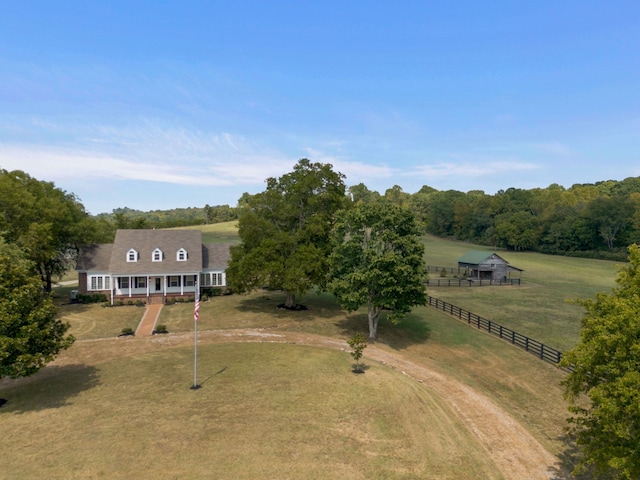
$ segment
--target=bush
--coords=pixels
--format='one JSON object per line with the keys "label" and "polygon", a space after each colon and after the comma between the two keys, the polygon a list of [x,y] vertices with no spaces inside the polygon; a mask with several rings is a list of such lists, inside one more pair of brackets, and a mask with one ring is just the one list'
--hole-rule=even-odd
{"label": "bush", "polygon": [[119,336],[130,336],[135,335],[135,333],[133,329],[129,327],[125,327],[127,328],[123,328]]}
{"label": "bush", "polygon": [[86,304],[93,303],[97,303],[104,302],[108,301],[107,296],[101,293],[96,293],[94,294],[77,294],[76,299],[78,303]]}
{"label": "bush", "polygon": [[166,325],[162,324],[158,324],[160,325],[157,325],[152,333],[155,334],[164,334],[168,333],[168,331]]}

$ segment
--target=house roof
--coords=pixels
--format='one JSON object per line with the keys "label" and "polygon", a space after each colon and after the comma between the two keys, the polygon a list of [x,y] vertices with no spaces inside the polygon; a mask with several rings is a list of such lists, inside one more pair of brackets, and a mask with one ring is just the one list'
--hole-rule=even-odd
{"label": "house roof", "polygon": [[490,259],[499,259],[508,265],[508,262],[494,252],[488,251],[469,251],[462,256],[458,259],[458,263],[463,263],[467,264],[476,265],[481,264]]}
{"label": "house roof", "polygon": [[231,257],[230,252],[230,247],[235,244],[231,243],[217,243],[213,244],[202,244],[202,262],[203,260],[202,268],[205,270],[225,270],[227,267]]}
{"label": "house roof", "polygon": [[78,257],[76,270],[81,271],[95,271],[108,272],[112,252],[113,244],[93,244],[82,248]]}
{"label": "house roof", "polygon": [[[201,230],[175,230],[123,229],[117,231],[112,250],[109,267],[109,271],[114,274],[149,274],[190,273],[202,271],[202,249]],[[138,253],[138,259],[134,262],[127,261],[127,254],[132,249]],[[187,253],[187,261],[177,261],[177,254],[180,249],[184,249]],[[162,261],[153,261],[152,256],[154,249],[159,249],[162,253]]]}

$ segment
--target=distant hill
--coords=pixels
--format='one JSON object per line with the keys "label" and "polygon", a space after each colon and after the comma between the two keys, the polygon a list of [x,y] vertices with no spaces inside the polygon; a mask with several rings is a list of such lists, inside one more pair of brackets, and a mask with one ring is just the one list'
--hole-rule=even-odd
{"label": "distant hill", "polygon": [[177,208],[169,210],[164,210],[142,211],[126,207],[115,209],[110,213],[103,213],[96,216],[97,218],[107,220],[114,223],[120,228],[168,228],[185,226],[213,224],[235,220],[238,218],[237,209],[226,205],[211,206],[206,205],[202,207]]}

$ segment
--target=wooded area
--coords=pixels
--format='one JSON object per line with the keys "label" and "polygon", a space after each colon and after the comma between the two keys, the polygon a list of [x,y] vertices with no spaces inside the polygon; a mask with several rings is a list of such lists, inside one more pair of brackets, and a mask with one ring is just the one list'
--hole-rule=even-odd
{"label": "wooded area", "polygon": [[[640,177],[631,177],[620,181],[610,180],[587,184],[575,184],[568,188],[555,184],[542,188],[526,189],[508,188],[491,195],[479,190],[464,192],[453,190],[441,191],[425,185],[417,193],[409,194],[396,185],[381,193],[370,190],[362,183],[348,188],[348,194],[354,202],[370,203],[382,199],[411,209],[421,224],[423,231],[437,236],[508,249],[624,261],[627,254],[626,246],[640,241]],[[224,205],[184,208],[162,211],[143,212],[126,208],[115,209],[109,214],[100,214],[96,218],[116,228],[164,228],[222,222],[237,219],[240,208],[252,196],[245,192],[235,207]]]}
{"label": "wooded area", "polygon": [[[386,191],[384,197],[396,203],[408,205],[423,223],[426,232],[438,236],[521,251],[527,250],[547,253],[617,260],[626,260],[628,245],[640,241],[640,177],[632,177],[619,181],[610,180],[589,184],[576,184],[567,189],[555,183],[546,188],[536,188],[528,190],[512,188],[489,195],[479,190],[464,193],[456,190],[439,191],[427,186],[413,194],[408,194],[396,186]],[[375,197],[375,193],[368,192],[363,184],[349,190],[355,198]]]}

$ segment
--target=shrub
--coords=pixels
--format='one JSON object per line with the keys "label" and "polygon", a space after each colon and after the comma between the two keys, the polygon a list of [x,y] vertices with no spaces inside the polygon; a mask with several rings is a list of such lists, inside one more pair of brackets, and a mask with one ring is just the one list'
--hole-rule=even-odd
{"label": "shrub", "polygon": [[157,324],[153,332],[155,334],[164,334],[168,333],[168,331],[166,325],[162,324],[159,324],[158,326]]}
{"label": "shrub", "polygon": [[96,303],[105,302],[108,300],[106,295],[101,293],[96,293],[94,294],[77,294],[76,299],[78,303],[87,304],[92,303]]}
{"label": "shrub", "polygon": [[127,328],[123,328],[119,336],[128,336],[135,335],[135,333],[133,329],[129,327],[125,327]]}

